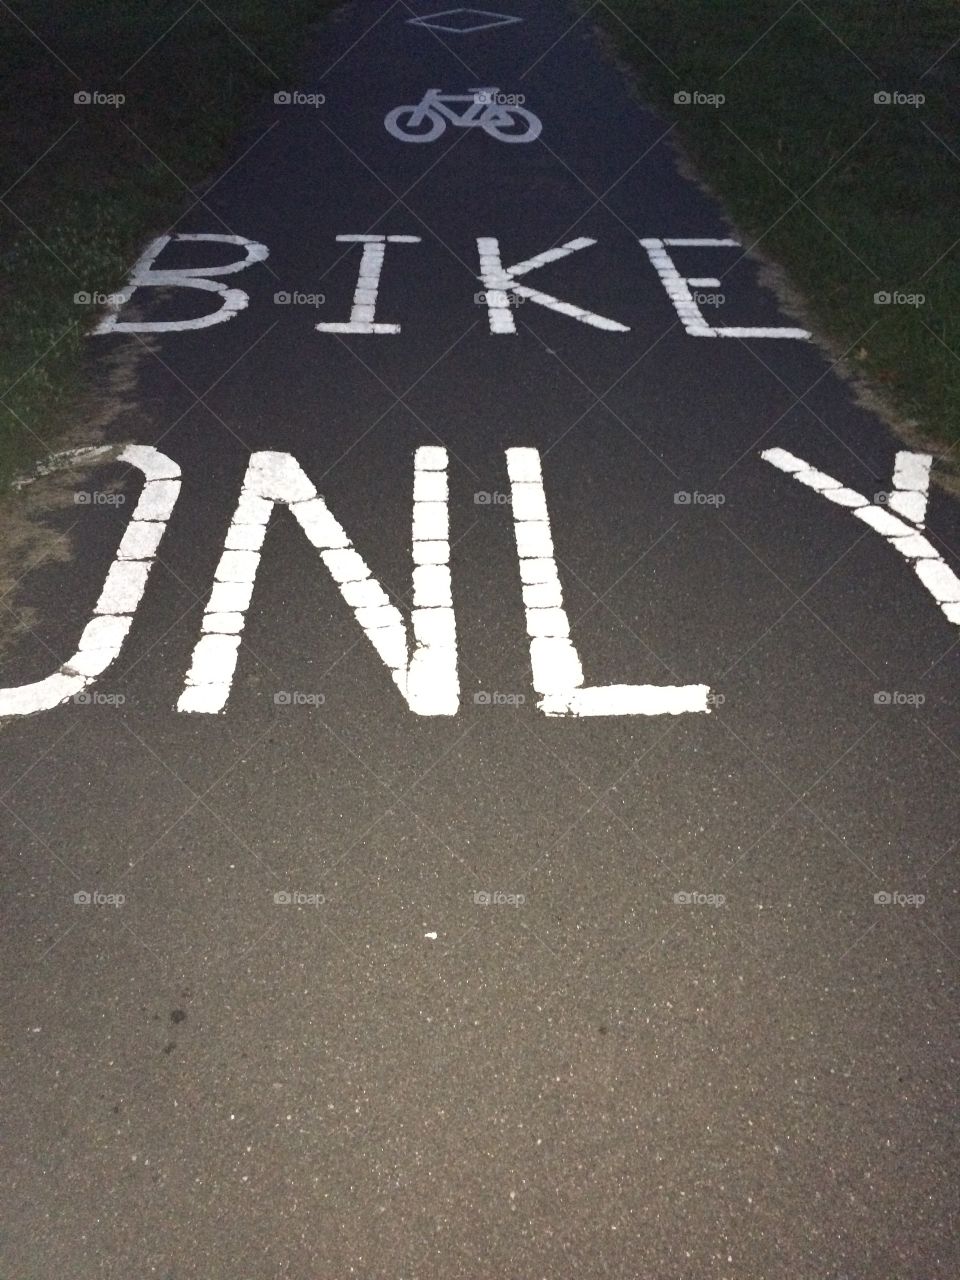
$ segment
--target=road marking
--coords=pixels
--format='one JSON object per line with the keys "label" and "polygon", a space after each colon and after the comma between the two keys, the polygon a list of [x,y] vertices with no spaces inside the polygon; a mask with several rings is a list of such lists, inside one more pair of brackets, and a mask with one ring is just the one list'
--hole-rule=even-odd
{"label": "road marking", "polygon": [[889,506],[920,528],[924,527],[927,505],[932,456],[908,451],[899,451],[896,456],[892,490],[888,497]]}
{"label": "road marking", "polygon": [[936,601],[950,622],[960,625],[960,580],[947,565],[938,551],[919,531],[925,518],[932,456],[903,450],[897,453],[894,474],[894,492],[890,499],[890,506],[898,498],[897,510],[909,519],[911,523],[892,514],[886,507],[871,502],[865,497],[783,449],[774,448],[760,453],[762,458],[828,500],[851,510],[852,514],[878,532],[902,555],[912,562],[917,576]]}
{"label": "road marking", "polygon": [[584,675],[579,654],[569,637],[570,626],[563,602],[543,484],[539,450],[526,448],[510,448],[506,452],[531,660],[534,688],[541,697],[538,706],[547,716],[600,716],[678,714],[686,712],[709,712],[709,685],[701,684],[682,686],[628,685],[584,687]]}
{"label": "road marking", "polygon": [[582,237],[545,251],[510,267],[503,267],[498,239],[493,237],[477,237],[480,266],[480,279],[484,286],[491,334],[512,334],[517,332],[510,302],[510,294],[527,299],[593,327],[609,331],[628,332],[629,327],[516,282],[515,278],[595,244],[596,240]]}
{"label": "road marking", "polygon": [[[496,13],[472,8],[458,8],[433,14],[406,19],[409,25],[421,26],[429,29],[456,34],[469,34],[499,26],[523,22],[521,17]],[[459,14],[475,16],[492,19],[485,22],[455,25],[443,24],[436,20],[454,17]]]}
{"label": "road marking", "polygon": [[41,478],[67,468],[77,466],[114,451],[115,446],[102,445],[76,448],[54,453],[36,464],[28,474],[14,478],[10,483],[12,489],[19,491]]}
{"label": "road marking", "polygon": [[810,339],[810,332],[803,329],[784,326],[772,327],[711,326],[706,320],[691,291],[691,286],[717,287],[721,283],[717,278],[683,277],[665,246],[688,247],[740,247],[736,240],[720,238],[647,238],[640,239],[687,333],[696,337]]}
{"label": "road marking", "polygon": [[120,652],[145,589],[155,556],[180,491],[180,469],[171,459],[150,446],[127,445],[117,459],[139,469],[145,477],[144,488],[109,569],[92,617],[81,635],[77,650],[52,676],[30,684],[0,689],[0,717],[30,714],[55,707],[81,692],[109,667]]}
{"label": "road marking", "polygon": [[398,243],[415,244],[421,243],[421,237],[406,235],[345,234],[336,236],[337,242],[356,242],[364,244],[350,318],[347,322],[325,322],[316,325],[317,331],[335,333],[396,334],[401,331],[401,325],[375,322],[374,318],[378,291],[385,257],[386,243]]}
{"label": "road marking", "polygon": [[[181,331],[203,329],[226,321],[248,306],[249,297],[243,290],[227,287],[212,277],[235,273],[269,257],[267,245],[241,236],[200,233],[159,237],[151,242],[133,269],[123,290],[109,297],[105,315],[91,333]],[[485,300],[491,334],[515,334],[517,329],[512,305],[521,300],[528,300],[605,332],[628,333],[631,327],[520,283],[518,277],[597,243],[593,238],[580,237],[504,268],[497,237],[477,237],[481,281],[484,286]],[[811,336],[806,330],[784,326],[764,327],[710,326],[691,290],[721,288],[721,279],[713,276],[681,276],[665,246],[727,248],[738,248],[738,242],[729,238],[642,238],[640,240],[688,335],[696,337],[782,338],[802,339]],[[345,234],[336,236],[337,242],[363,245],[350,317],[343,322],[320,322],[315,327],[320,333],[394,335],[402,331],[399,323],[377,322],[374,315],[388,243],[421,244],[421,236],[407,235]],[[217,294],[221,303],[216,311],[194,319],[157,321],[121,321],[118,317],[137,289],[150,287],[194,288]],[[245,258],[219,266],[158,269],[152,264],[171,240],[227,243],[244,247]]]}
{"label": "road marking", "polygon": [[[449,124],[459,128],[480,128],[501,143],[529,143],[534,141],[542,132],[542,122],[535,114],[522,106],[515,95],[502,94],[497,86],[475,88],[464,94],[446,94],[438,89],[429,89],[418,105],[405,104],[392,109],[384,119],[385,128],[395,138],[406,143],[431,143],[442,135]],[[468,104],[461,112],[455,110],[453,104]],[[519,124],[523,132],[511,132]]]}
{"label": "road marking", "polygon": [[[284,452],[253,453],[227,534],[178,710],[214,714],[227,705],[270,514],[277,504],[287,505],[324,563],[411,710],[420,716],[455,715],[460,707],[456,629],[451,590],[447,454],[440,446],[425,446],[415,450],[412,529],[413,597],[410,636],[405,622],[293,456]],[[581,660],[572,641],[556,563],[539,453],[535,448],[509,448],[506,455],[534,688],[544,715],[578,717],[710,712],[709,686],[615,685],[586,688]],[[52,708],[79,694],[110,666],[122,649],[180,490],[180,469],[170,458],[149,446],[127,445],[116,456],[144,473],[145,484],[75,654],[43,681],[0,689],[0,717],[31,714]],[[872,501],[782,448],[772,448],[760,457],[869,525],[907,559],[948,620],[960,626],[960,581],[924,534],[932,455],[902,450],[896,454],[892,492]],[[42,474],[114,451],[103,446],[55,455],[40,469]]]}
{"label": "road marking", "polygon": [[455,715],[460,705],[455,620],[452,604],[449,557],[447,454],[444,448],[429,446],[415,450],[412,537],[413,565],[412,652],[404,619],[375,578],[296,460],[289,453],[261,452],[252,454],[241,494],[225,543],[185,687],[176,707],[180,712],[219,713],[227,703],[235,670],[240,640],[252,594],[269,516],[277,503],[287,505],[323,561],[355,617],[387,668],[412,712],[422,716]]}
{"label": "road marking", "polygon": [[[205,328],[231,319],[248,305],[249,299],[247,293],[237,288],[230,288],[211,278],[234,273],[266,259],[270,251],[263,243],[235,235],[204,233],[194,234],[179,233],[161,236],[152,241],[133,267],[126,285],[108,303],[106,315],[91,332],[98,335],[114,332],[154,332],[179,331]],[[118,320],[119,311],[130,299],[136,290],[144,287],[168,287],[197,289],[218,294],[222,300],[219,309],[205,316],[178,321],[130,322]],[[221,266],[154,269],[153,262],[172,240],[187,242],[216,242],[240,246],[247,252],[244,258]]]}

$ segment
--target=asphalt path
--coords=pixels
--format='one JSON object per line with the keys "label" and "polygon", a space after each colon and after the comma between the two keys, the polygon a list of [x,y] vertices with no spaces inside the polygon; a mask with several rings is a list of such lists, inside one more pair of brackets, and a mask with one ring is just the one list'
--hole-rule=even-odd
{"label": "asphalt path", "polygon": [[[561,4],[496,2],[516,22],[456,33],[409,22],[434,9],[371,0],[345,8],[313,36],[300,84],[279,84],[217,178],[171,230],[154,270],[225,265],[245,256],[243,245],[176,236],[232,236],[267,247],[268,257],[216,280],[247,298],[166,284],[139,289],[109,317],[129,326],[231,313],[207,327],[105,332],[89,338],[92,385],[114,403],[107,443],[153,447],[154,479],[108,454],[30,486],[58,548],[10,591],[1,684],[14,690],[69,668],[143,486],[183,481],[155,554],[143,594],[99,613],[133,620],[118,656],[61,705],[4,718],[0,735],[5,1070],[1,1274],[11,1280],[202,1280],[635,1277],[653,1280],[926,1280],[956,1276],[956,937],[960,649],[949,581],[960,562],[960,511],[916,453],[861,404],[816,342],[775,332],[804,325],[782,309],[757,258],[732,244],[669,244],[740,239],[715,200],[677,167],[672,123],[643,107],[587,22]],[[406,141],[385,127],[387,114],[437,88],[479,116],[478,87],[506,94],[484,118],[525,141],[450,120],[435,141]],[[360,318],[396,332],[336,332],[350,317],[364,259]],[[498,282],[491,275],[565,244],[568,253]],[[862,499],[831,501],[796,459]],[[900,531],[863,517],[901,503]],[[924,538],[931,554],[894,546],[896,536]],[[399,633],[409,642],[392,668],[383,655]],[[371,577],[346,570],[347,539]]]}

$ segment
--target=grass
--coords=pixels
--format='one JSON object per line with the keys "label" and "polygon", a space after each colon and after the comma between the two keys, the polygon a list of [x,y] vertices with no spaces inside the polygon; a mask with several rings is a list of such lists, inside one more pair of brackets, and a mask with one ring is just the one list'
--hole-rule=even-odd
{"label": "grass", "polygon": [[[0,489],[12,475],[55,443],[82,383],[83,334],[93,321],[93,309],[75,304],[75,293],[110,292],[120,284],[148,233],[162,230],[192,198],[188,190],[217,169],[253,101],[288,84],[302,45],[304,28],[332,8],[336,0],[199,0],[193,8],[184,0],[11,0],[0,7],[0,322]],[[122,106],[74,103],[78,90],[125,95]]]}
{"label": "grass", "polygon": [[[606,26],[626,59],[636,67],[643,90],[676,125],[682,144],[751,244],[782,265],[803,296],[815,327],[838,352],[846,352],[903,420],[916,423],[921,435],[955,447],[960,441],[960,238],[960,110],[950,100],[960,72],[960,25],[954,0],[787,0],[601,0],[590,12]],[[677,104],[673,95],[682,91],[725,95],[721,106]],[[925,96],[922,105],[876,103],[881,92]],[[922,305],[876,303],[877,293],[923,295]]]}

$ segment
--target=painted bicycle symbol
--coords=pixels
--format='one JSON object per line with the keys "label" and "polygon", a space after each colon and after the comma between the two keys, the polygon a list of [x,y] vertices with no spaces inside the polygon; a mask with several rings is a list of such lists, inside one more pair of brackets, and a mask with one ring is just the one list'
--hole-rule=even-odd
{"label": "painted bicycle symbol", "polygon": [[[393,136],[404,142],[427,143],[436,140],[445,130],[448,123],[461,128],[480,127],[499,141],[513,143],[533,142],[540,134],[543,124],[536,115],[517,103],[516,95],[503,95],[496,86],[468,90],[465,94],[445,94],[439,89],[429,89],[419,104],[398,106],[385,116],[385,127]],[[459,111],[450,104],[468,104]]]}

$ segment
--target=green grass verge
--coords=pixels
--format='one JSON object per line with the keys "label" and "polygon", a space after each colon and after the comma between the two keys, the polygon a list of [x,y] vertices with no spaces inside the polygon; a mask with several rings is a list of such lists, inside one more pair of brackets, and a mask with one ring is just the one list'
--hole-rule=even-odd
{"label": "green grass verge", "polygon": [[[769,257],[783,265],[804,298],[818,331],[857,364],[904,419],[916,421],[922,433],[953,445],[960,441],[960,116],[955,96],[960,60],[960,25],[955,0],[796,0],[665,0],[601,0],[590,13],[607,27],[647,94],[676,125],[681,142],[740,228]],[[720,106],[677,103],[675,93],[724,95]],[[923,296],[922,305],[876,303],[877,293]],[[875,102],[877,93],[925,96],[922,105]]]}
{"label": "green grass verge", "polygon": [[[80,383],[83,334],[93,321],[92,310],[74,303],[76,293],[109,292],[120,284],[146,234],[163,228],[190,197],[186,189],[217,170],[250,105],[265,94],[290,85],[307,24],[321,18],[338,0],[201,0],[192,8],[183,0],[11,0],[0,9],[0,422],[0,485],[54,443],[67,424]],[[125,95],[122,106],[74,103],[78,90]]]}

